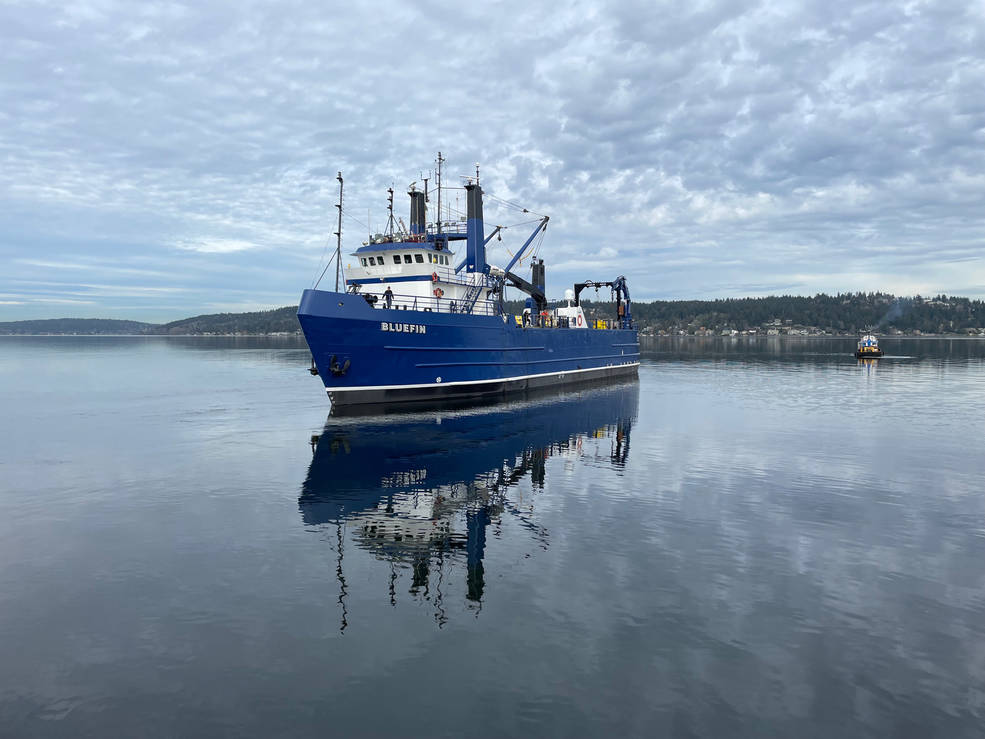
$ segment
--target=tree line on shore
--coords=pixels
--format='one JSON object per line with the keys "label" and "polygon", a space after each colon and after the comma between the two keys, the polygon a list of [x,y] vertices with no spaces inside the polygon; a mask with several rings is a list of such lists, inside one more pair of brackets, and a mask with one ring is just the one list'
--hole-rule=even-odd
{"label": "tree line on shore", "polygon": [[[932,297],[897,297],[891,294],[859,292],[812,296],[774,296],[751,298],[633,302],[633,317],[640,328],[654,332],[681,333],[783,329],[793,326],[840,334],[871,330],[881,332],[973,334],[985,328],[985,301],[944,295]],[[83,319],[71,318],[19,321],[0,323],[0,334],[88,334],[187,335],[295,333],[299,331],[295,305],[267,311],[202,315],[162,324],[106,319]],[[582,300],[588,316],[607,318],[615,315],[614,307],[607,302]],[[505,303],[507,312],[519,313],[523,308],[523,301],[512,300]]]}
{"label": "tree line on shore", "polygon": [[944,295],[927,298],[921,296],[899,297],[890,294],[857,292],[831,295],[821,293],[814,296],[776,296],[699,301],[695,300],[639,302],[632,305],[633,316],[638,325],[657,331],[694,333],[703,329],[717,331],[729,329],[739,331],[776,329],[781,331],[791,326],[803,327],[836,334],[853,334],[861,331],[917,333],[977,333],[979,329],[985,329],[985,301]]}
{"label": "tree line on shore", "polygon": [[296,318],[297,306],[288,306],[274,310],[242,313],[226,313],[202,315],[161,324],[109,319],[90,319],[68,318],[19,321],[0,323],[0,335],[58,334],[113,335],[192,335],[297,333],[300,329]]}

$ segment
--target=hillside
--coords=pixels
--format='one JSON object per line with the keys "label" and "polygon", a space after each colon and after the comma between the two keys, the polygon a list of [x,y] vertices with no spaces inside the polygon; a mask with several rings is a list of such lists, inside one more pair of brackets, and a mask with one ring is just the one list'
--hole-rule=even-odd
{"label": "hillside", "polygon": [[96,335],[142,334],[156,328],[155,324],[126,320],[98,319],[60,318],[58,319],[26,320],[7,322],[0,322],[0,335],[31,335],[46,334],[69,335],[73,334]]}
{"label": "hillside", "polygon": [[297,306],[287,306],[273,310],[258,312],[210,314],[183,319],[158,326],[146,333],[161,334],[251,334],[294,333],[300,330],[297,318]]}
{"label": "hillside", "polygon": [[[883,293],[846,293],[830,296],[822,293],[812,297],[779,296],[701,301],[658,301],[633,303],[633,316],[641,330],[653,333],[691,334],[728,331],[766,333],[851,334],[869,329],[884,333],[985,335],[985,301],[950,296],[900,298]],[[186,335],[298,333],[299,329],[294,305],[267,311],[200,315],[160,325],[133,321],[70,318],[0,323],[0,335],[49,334],[91,334]],[[606,302],[583,300],[588,316],[610,318],[614,307]],[[523,310],[523,301],[511,300],[505,304],[507,312],[518,313]],[[598,298],[608,297],[605,291],[600,291]]]}
{"label": "hillside", "polygon": [[799,327],[800,332],[816,333],[853,334],[859,331],[874,330],[886,333],[978,333],[985,328],[985,301],[942,295],[933,298],[903,297],[880,293],[846,293],[837,295],[793,296],[777,296],[706,301],[659,301],[633,304],[634,318],[640,326],[670,333],[731,330],[740,331],[752,330],[783,333]]}
{"label": "hillside", "polygon": [[237,313],[205,314],[162,324],[155,324],[128,320],[68,318],[6,322],[0,322],[0,335],[183,335],[295,333],[300,331],[296,316],[297,306],[288,306],[268,311]]}

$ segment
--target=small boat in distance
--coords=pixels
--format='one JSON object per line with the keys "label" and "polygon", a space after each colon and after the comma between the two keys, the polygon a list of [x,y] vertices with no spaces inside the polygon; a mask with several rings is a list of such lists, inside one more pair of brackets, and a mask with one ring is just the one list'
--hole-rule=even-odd
{"label": "small boat in distance", "polygon": [[879,358],[883,356],[883,352],[878,345],[878,340],[874,335],[866,334],[859,339],[857,349],[854,356],[858,359]]}

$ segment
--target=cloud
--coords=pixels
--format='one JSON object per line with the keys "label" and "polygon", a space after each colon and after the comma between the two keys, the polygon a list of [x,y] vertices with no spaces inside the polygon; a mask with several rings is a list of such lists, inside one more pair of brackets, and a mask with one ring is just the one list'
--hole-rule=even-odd
{"label": "cloud", "polygon": [[[169,295],[186,292],[190,289],[186,287],[173,287],[100,284],[23,280],[16,280],[16,284],[47,292],[54,292],[60,295],[65,295],[91,297],[148,297]],[[23,294],[18,297],[28,297]]]}
{"label": "cloud", "polygon": [[257,245],[244,241],[229,239],[212,239],[195,243],[184,242],[174,245],[179,249],[208,254],[226,254],[254,249],[258,248]]}
{"label": "cloud", "polygon": [[29,302],[48,304],[67,305],[94,305],[96,301],[58,298],[50,298],[34,297]]}
{"label": "cloud", "polygon": [[[639,298],[731,295],[760,286],[811,293],[844,289],[945,290],[985,284],[985,180],[985,103],[978,90],[985,71],[985,15],[976,4],[807,2],[739,3],[570,2],[543,7],[515,1],[449,10],[439,3],[326,7],[290,0],[275,5],[105,1],[85,4],[8,3],[0,6],[0,243],[0,291],[58,270],[92,284],[116,283],[119,290],[173,286],[186,289],[163,304],[151,292],[133,318],[170,319],[196,312],[204,305],[250,303],[250,293],[288,305],[314,277],[335,227],[336,171],[345,174],[344,240],[347,251],[385,223],[386,186],[396,188],[398,215],[407,218],[403,187],[431,167],[436,149],[443,150],[452,184],[479,160],[486,191],[552,217],[541,255],[548,261],[548,292],[559,295],[570,281],[628,274]],[[142,303],[132,294],[92,296],[107,315]],[[488,221],[507,224],[519,220],[488,198]],[[525,228],[508,229],[502,247],[513,249],[526,238]],[[29,308],[10,306],[2,314],[29,317]]]}
{"label": "cloud", "polygon": [[121,267],[112,265],[102,260],[94,262],[85,263],[18,258],[13,260],[17,264],[55,270],[74,270],[129,275],[152,276],[163,276],[167,274],[163,271]]}

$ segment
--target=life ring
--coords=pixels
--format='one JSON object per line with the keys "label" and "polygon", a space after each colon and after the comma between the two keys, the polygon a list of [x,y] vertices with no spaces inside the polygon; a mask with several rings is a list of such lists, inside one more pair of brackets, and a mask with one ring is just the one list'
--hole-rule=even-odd
{"label": "life ring", "polygon": [[577,320],[577,324],[579,327],[582,326],[583,320],[582,315],[578,313]]}
{"label": "life ring", "polygon": [[433,292],[436,297],[441,298],[443,295],[443,290],[439,287],[435,288]]}
{"label": "life ring", "polygon": [[433,282],[437,282],[439,278],[437,273],[433,272],[431,276],[432,283]]}

